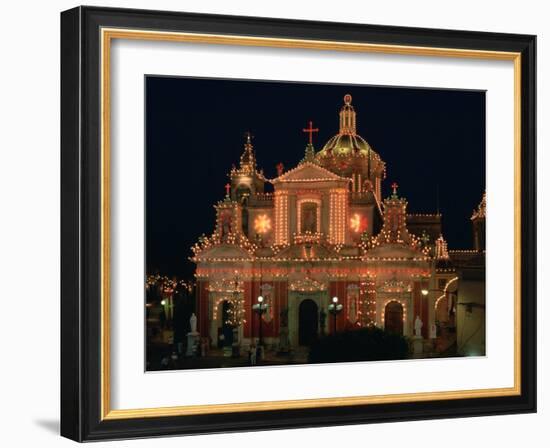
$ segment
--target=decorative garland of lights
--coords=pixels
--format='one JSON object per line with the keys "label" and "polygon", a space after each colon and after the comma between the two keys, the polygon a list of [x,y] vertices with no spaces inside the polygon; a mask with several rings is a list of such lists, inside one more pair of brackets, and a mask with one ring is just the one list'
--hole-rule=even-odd
{"label": "decorative garland of lights", "polygon": [[220,298],[214,302],[213,311],[213,320],[217,322],[218,314],[218,307],[221,302],[229,300],[225,296]]}
{"label": "decorative garland of lights", "polygon": [[246,323],[245,315],[244,298],[243,292],[240,292],[242,287],[242,283],[239,277],[238,271],[234,271],[234,276],[233,280],[229,279],[222,279],[223,284],[227,284],[233,281],[234,285],[232,293],[227,295],[226,299],[230,305],[227,313],[228,315],[227,320],[224,322],[231,327],[236,328]]}
{"label": "decorative garland of lights", "polygon": [[456,269],[454,267],[448,268],[442,268],[436,267],[436,272],[439,273],[451,273],[456,272]]}
{"label": "decorative garland of lights", "polygon": [[437,306],[440,300],[446,297],[447,294],[447,290],[450,284],[453,283],[459,279],[458,275],[448,280],[443,290],[443,294],[439,297],[436,300],[434,304],[434,309],[437,309]]}
{"label": "decorative garland of lights", "polygon": [[301,279],[291,283],[289,287],[290,291],[306,292],[326,291],[327,287],[326,285],[313,279],[309,277],[304,278],[306,279]]}
{"label": "decorative garland of lights", "polygon": [[[480,251],[478,251],[474,249],[466,249],[462,250],[458,249],[459,250],[450,250],[448,251],[450,255],[455,254],[475,254],[480,253]],[[485,250],[484,249],[481,253],[485,254]]]}
{"label": "decorative garland of lights", "polygon": [[184,280],[179,280],[175,277],[171,278],[165,275],[155,274],[147,274],[145,284],[146,290],[157,285],[161,290],[161,294],[166,295],[171,295],[175,293],[179,293],[180,289],[185,289],[189,292],[192,292],[195,286],[195,282]]}
{"label": "decorative garland of lights", "polygon": [[389,198],[384,199],[384,222],[383,227],[377,235],[370,238],[363,238],[359,246],[365,254],[375,248],[388,244],[395,244],[404,245],[416,250],[421,251],[425,256],[427,262],[430,256],[430,246],[420,238],[415,235],[408,232],[406,225],[407,216],[406,212],[407,202],[406,200],[397,196],[397,184],[393,184],[394,192]]}
{"label": "decorative garland of lights", "polygon": [[439,260],[449,260],[449,255],[447,246],[447,242],[444,239],[442,235],[441,234],[437,240],[436,238],[435,245],[435,258]]}
{"label": "decorative garland of lights", "polygon": [[329,189],[329,242],[332,244],[344,244],[347,224],[347,214],[348,190],[340,188]]}
{"label": "decorative garland of lights", "polygon": [[293,238],[294,244],[306,244],[311,243],[318,244],[324,240],[324,234],[318,232],[314,232],[306,231],[302,233],[293,233]]}
{"label": "decorative garland of lights", "polygon": [[235,282],[234,280],[226,279],[222,279],[210,283],[206,289],[211,292],[226,293],[226,294],[241,293],[244,291],[243,285],[242,281]]}
{"label": "decorative garland of lights", "polygon": [[275,241],[275,245],[281,246],[289,244],[288,233],[288,220],[289,198],[288,192],[284,191],[276,191],[275,194]]}
{"label": "decorative garland of lights", "polygon": [[[429,276],[430,271],[422,268],[400,268],[393,266],[387,268],[379,267],[365,266],[345,268],[340,268],[329,266],[323,266],[316,268],[307,268],[314,274],[325,275],[331,278],[338,278],[371,277],[376,275],[380,275],[398,273],[409,278],[421,278]],[[268,277],[286,278],[290,275],[303,273],[303,268],[299,268],[283,267],[273,268],[262,266],[262,275],[259,268],[239,268],[239,275],[244,279],[257,278],[260,274],[267,278]],[[197,278],[206,278],[210,276],[223,275],[234,273],[235,266],[229,266],[227,267],[198,267],[196,275]],[[307,263],[311,260],[299,260]]]}
{"label": "decorative garland of lights", "polygon": [[401,280],[397,280],[396,278],[392,278],[394,279],[384,281],[380,288],[380,292],[396,293],[411,292],[412,288],[410,282],[405,282]]}
{"label": "decorative garland of lights", "polygon": [[368,278],[360,281],[359,286],[360,305],[362,310],[361,317],[362,317],[361,322],[362,326],[376,326],[376,293],[375,282],[373,278]]}
{"label": "decorative garland of lights", "polygon": [[[333,153],[333,150],[324,152],[321,150],[316,157],[321,160],[328,160],[333,159],[337,161],[332,163],[338,163],[338,159],[347,160],[351,157],[358,159],[365,159],[367,162],[370,155],[359,152],[347,153],[343,154],[338,152],[339,153]],[[371,168],[371,170],[385,173],[385,162],[382,161],[380,155],[371,148],[370,152],[371,154],[371,164],[377,162],[383,167],[376,170],[376,166]]]}
{"label": "decorative garland of lights", "polygon": [[[294,168],[286,172],[282,175],[270,181],[273,183],[279,183],[283,181],[287,183],[320,182],[327,181],[338,181],[351,182],[348,178],[339,176],[316,163],[309,162],[305,162],[300,164]],[[319,178],[297,179],[286,179],[289,175],[308,166],[313,167],[318,170],[326,174],[326,177]]]}
{"label": "decorative garland of lights", "polygon": [[192,246],[192,250],[195,256],[196,257],[208,249],[224,244],[237,246],[244,251],[252,257],[258,248],[256,244],[251,242],[245,235],[239,232],[229,232],[226,237],[222,239],[220,234],[217,232],[208,237],[203,234],[195,245]]}

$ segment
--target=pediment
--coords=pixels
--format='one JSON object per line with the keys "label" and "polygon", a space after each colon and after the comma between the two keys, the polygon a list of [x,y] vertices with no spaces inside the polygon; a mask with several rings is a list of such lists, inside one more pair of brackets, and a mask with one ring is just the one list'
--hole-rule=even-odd
{"label": "pediment", "polygon": [[296,182],[309,182],[330,181],[349,182],[349,180],[338,175],[314,163],[306,162],[299,165],[295,168],[285,173],[272,181],[273,183]]}

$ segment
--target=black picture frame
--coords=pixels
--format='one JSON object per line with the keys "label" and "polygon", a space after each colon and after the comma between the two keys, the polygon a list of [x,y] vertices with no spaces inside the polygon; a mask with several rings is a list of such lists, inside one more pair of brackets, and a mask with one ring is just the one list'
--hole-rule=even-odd
{"label": "black picture frame", "polygon": [[[320,22],[91,7],[78,7],[61,13],[61,390],[61,435],[79,441],[304,427],[536,412],[536,95],[535,36],[525,35]],[[101,403],[101,209],[100,99],[101,95],[100,31],[103,27],[253,36],[259,37],[334,41],[513,52],[521,53],[521,290],[521,395],[511,396],[380,404],[354,405],[315,408],[102,420]]]}

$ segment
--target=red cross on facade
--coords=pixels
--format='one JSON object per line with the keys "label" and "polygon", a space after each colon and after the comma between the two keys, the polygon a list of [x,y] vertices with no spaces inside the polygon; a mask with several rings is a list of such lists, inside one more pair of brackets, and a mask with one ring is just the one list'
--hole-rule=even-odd
{"label": "red cross on facade", "polygon": [[316,133],[320,130],[317,128],[313,128],[313,126],[312,121],[309,121],[309,128],[304,128],[303,131],[304,133],[308,133],[309,135],[309,144],[312,144],[312,139],[313,133]]}
{"label": "red cross on facade", "polygon": [[230,194],[231,185],[228,182],[225,186],[226,194],[228,197]]}
{"label": "red cross on facade", "polygon": [[393,190],[393,195],[396,195],[397,193],[398,184],[395,182],[393,182],[391,186],[391,187]]}

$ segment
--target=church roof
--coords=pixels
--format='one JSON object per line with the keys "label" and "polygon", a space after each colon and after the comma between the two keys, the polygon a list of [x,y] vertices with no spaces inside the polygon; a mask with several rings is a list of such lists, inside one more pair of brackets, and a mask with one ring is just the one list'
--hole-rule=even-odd
{"label": "church roof", "polygon": [[320,166],[313,162],[303,162],[295,168],[290,170],[278,177],[272,180],[272,184],[287,182],[308,182],[331,181],[339,181],[349,183],[350,181],[348,178],[342,177]]}
{"label": "church roof", "polygon": [[371,155],[375,154],[368,142],[364,138],[359,135],[341,134],[339,133],[334,136],[326,143],[321,151],[316,155],[319,157],[334,156],[338,157],[347,156],[368,156],[369,151],[372,151]]}

